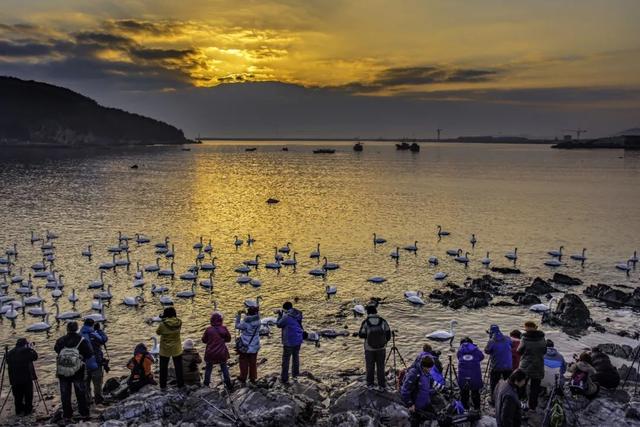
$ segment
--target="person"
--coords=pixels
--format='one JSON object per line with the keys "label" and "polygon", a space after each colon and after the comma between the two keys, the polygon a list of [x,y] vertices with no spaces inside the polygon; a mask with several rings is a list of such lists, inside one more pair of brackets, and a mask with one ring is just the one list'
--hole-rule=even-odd
{"label": "person", "polygon": [[618,371],[612,364],[609,356],[602,352],[598,347],[594,347],[591,352],[592,364],[597,373],[592,378],[595,383],[607,389],[616,389],[620,383],[620,376]]}
{"label": "person", "polygon": [[511,345],[512,361],[512,370],[515,370],[519,368],[520,360],[520,355],[517,350],[520,344],[522,335],[521,331],[516,329],[510,332]]}
{"label": "person", "polygon": [[289,365],[291,360],[291,372],[294,382],[299,375],[299,353],[303,339],[304,331],[302,325],[303,316],[301,312],[293,307],[292,303],[288,301],[283,304],[282,310],[278,311],[277,327],[282,329],[282,341],[283,349],[281,371],[281,382],[288,385],[289,375]]}
{"label": "person", "polygon": [[174,368],[176,377],[177,385],[179,388],[184,386],[182,363],[182,349],[180,333],[182,322],[177,316],[175,308],[171,307],[166,307],[161,317],[162,319],[155,333],[160,336],[160,347],[159,351],[160,361],[160,387],[162,391],[167,388],[168,368],[169,360],[173,359]]}
{"label": "person", "polygon": [[200,378],[200,371],[199,366],[202,362],[202,358],[195,347],[193,340],[187,338],[182,345],[183,352],[182,353],[182,360],[183,380],[185,385],[195,385],[200,386],[201,383]]}
{"label": "person", "polygon": [[592,365],[592,360],[590,354],[586,352],[582,352],[579,357],[573,356],[577,360],[568,367],[568,371],[571,375],[571,378],[569,382],[569,388],[572,393],[583,395],[588,398],[591,399],[595,398],[599,391],[599,385],[593,382],[593,377],[596,373],[596,371]]}
{"label": "person", "polygon": [[458,383],[461,393],[461,401],[465,409],[470,410],[469,402],[470,394],[474,410],[479,411],[481,406],[481,398],[480,391],[483,386],[481,362],[484,358],[484,355],[468,336],[461,340],[457,354],[458,362]]}
{"label": "person", "polygon": [[517,351],[521,356],[520,364],[519,368],[527,375],[529,384],[528,401],[528,409],[535,410],[537,407],[541,382],[544,377],[544,356],[546,353],[546,342],[544,333],[538,330],[537,324],[531,320],[524,323],[525,332],[523,335]]}
{"label": "person", "polygon": [[54,345],[54,350],[57,354],[57,362],[56,371],[60,386],[61,400],[63,411],[63,418],[70,423],[73,413],[73,409],[71,399],[72,388],[74,389],[78,405],[78,411],[83,419],[88,419],[90,415],[85,384],[85,363],[94,356],[93,354],[90,343],[78,334],[79,326],[77,322],[72,321],[66,324],[67,334],[59,338]]}
{"label": "person", "polygon": [[510,376],[507,381],[501,380],[497,386],[494,394],[495,408],[495,415],[497,427],[520,427],[522,424],[522,419],[521,408],[518,391],[525,387],[527,377],[523,370],[516,369]]}
{"label": "person", "polygon": [[210,318],[210,325],[205,331],[202,338],[202,342],[206,344],[205,357],[205,364],[204,386],[209,387],[211,380],[211,376],[214,365],[220,365],[220,370],[222,374],[225,386],[229,391],[232,387],[227,362],[230,356],[226,343],[231,342],[231,336],[226,326],[223,325],[223,318],[220,313],[214,312]]}
{"label": "person", "polygon": [[418,367],[420,367],[421,362],[424,357],[431,357],[434,362],[434,366],[439,372],[443,372],[443,366],[439,358],[441,353],[438,351],[434,351],[432,347],[429,343],[425,343],[423,346],[422,352],[417,356],[412,365]]}
{"label": "person", "polygon": [[408,369],[401,387],[401,397],[403,401],[409,408],[411,415],[411,426],[419,426],[423,421],[434,418],[435,412],[431,403],[431,397],[434,381],[430,374],[431,370],[435,367],[434,361],[430,356],[426,356],[420,360],[419,366],[413,365]]}
{"label": "person", "polygon": [[359,337],[364,339],[364,343],[367,387],[372,388],[374,385],[374,379],[377,372],[377,382],[379,387],[383,389],[386,387],[385,368],[386,346],[391,338],[391,330],[386,320],[378,315],[376,305],[370,304],[366,306],[367,317],[362,323],[358,335]]}
{"label": "person", "polygon": [[260,337],[259,332],[261,325],[258,307],[252,306],[247,308],[247,313],[241,321],[242,311],[238,311],[235,321],[235,328],[241,331],[241,335],[236,342],[236,350],[239,356],[239,361],[240,373],[238,379],[242,386],[245,386],[248,374],[249,381],[254,385],[257,378],[257,355],[260,348]]}
{"label": "person", "polygon": [[94,320],[89,318],[84,321],[84,324],[80,331],[80,335],[84,337],[85,340],[91,344],[92,349],[95,359],[94,369],[89,370],[89,365],[87,365],[86,385],[87,397],[88,402],[91,402],[91,386],[93,383],[94,395],[94,400],[95,404],[102,404],[104,400],[102,394],[103,372],[104,356],[101,347],[105,345],[108,339],[106,334],[101,329],[99,323],[95,323]]}
{"label": "person", "polygon": [[152,366],[154,360],[143,343],[139,343],[134,350],[134,354],[127,364],[127,368],[131,370],[131,373],[127,381],[130,392],[135,393],[144,386],[148,384],[156,385],[156,382],[153,377]]}
{"label": "person", "polygon": [[488,330],[490,338],[484,350],[485,353],[490,356],[490,396],[493,396],[496,385],[500,379],[508,379],[512,372],[513,361],[512,358],[512,343],[510,338],[505,336],[501,331],[498,325],[492,324]]}
{"label": "person", "polygon": [[544,376],[540,386],[547,389],[552,388],[555,384],[556,375],[559,379],[559,385],[562,385],[564,381],[564,375],[566,371],[566,363],[564,357],[555,349],[553,340],[547,339],[546,342],[546,352],[544,356]]}
{"label": "person", "polygon": [[6,362],[11,389],[14,399],[15,409],[16,415],[22,415],[26,416],[31,414],[33,410],[33,380],[36,379],[33,363],[38,359],[38,354],[28,342],[26,338],[19,338],[16,343],[15,347],[7,352],[6,357]]}

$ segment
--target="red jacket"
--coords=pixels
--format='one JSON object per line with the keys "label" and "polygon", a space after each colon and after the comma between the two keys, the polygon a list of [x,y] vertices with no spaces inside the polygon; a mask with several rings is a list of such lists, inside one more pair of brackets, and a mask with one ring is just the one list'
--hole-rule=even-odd
{"label": "red jacket", "polygon": [[514,371],[519,368],[521,355],[519,354],[517,350],[520,344],[520,340],[516,338],[512,337],[511,338],[511,342],[512,364],[512,370],[515,370]]}
{"label": "red jacket", "polygon": [[211,326],[206,329],[202,338],[202,342],[206,344],[205,356],[204,358],[206,363],[222,363],[227,361],[230,356],[226,343],[231,341],[231,336],[227,328],[222,323],[222,316],[218,313],[213,313],[211,317]]}

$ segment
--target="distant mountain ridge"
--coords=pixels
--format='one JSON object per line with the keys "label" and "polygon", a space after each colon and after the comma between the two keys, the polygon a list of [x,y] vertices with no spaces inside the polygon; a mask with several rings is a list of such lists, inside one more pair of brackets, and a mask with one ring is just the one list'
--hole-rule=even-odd
{"label": "distant mountain ridge", "polygon": [[30,144],[78,147],[83,146],[140,145],[161,144],[181,144],[191,142],[185,138],[182,131],[171,125],[154,119],[118,109],[101,106],[96,101],[68,89],[40,82],[0,76],[0,145],[26,145]]}

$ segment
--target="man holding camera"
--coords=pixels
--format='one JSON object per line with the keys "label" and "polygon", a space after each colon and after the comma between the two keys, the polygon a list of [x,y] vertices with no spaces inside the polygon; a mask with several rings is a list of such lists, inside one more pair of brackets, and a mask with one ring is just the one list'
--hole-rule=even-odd
{"label": "man holding camera", "polygon": [[359,337],[364,339],[367,387],[372,388],[374,385],[374,379],[377,372],[377,381],[380,388],[385,389],[386,384],[385,369],[386,345],[391,338],[391,331],[387,321],[378,315],[376,305],[370,303],[366,308],[368,316],[362,323],[358,335]]}
{"label": "man holding camera", "polygon": [[104,400],[102,395],[103,371],[109,372],[108,362],[105,358],[101,347],[106,345],[108,338],[101,328],[99,323],[95,323],[93,319],[86,319],[83,326],[80,331],[80,335],[84,337],[86,341],[90,343],[94,354],[96,365],[95,369],[90,370],[87,364],[86,382],[87,402],[91,403],[91,386],[93,383],[94,395],[94,401],[96,405],[102,404]]}
{"label": "man holding camera", "polygon": [[8,367],[9,379],[14,398],[16,415],[28,415],[32,413],[33,409],[33,381],[35,378],[35,372],[33,362],[38,359],[38,355],[34,349],[32,344],[29,344],[26,338],[19,338],[16,343],[16,346],[7,353],[6,358],[6,363]]}
{"label": "man holding camera", "polygon": [[288,301],[283,304],[283,309],[278,311],[277,327],[282,329],[282,338],[283,350],[281,376],[281,382],[288,385],[289,375],[289,363],[292,358],[292,366],[291,371],[294,382],[299,375],[299,355],[300,349],[303,339],[304,331],[302,325],[302,320],[303,316],[301,312],[293,307],[292,303]]}

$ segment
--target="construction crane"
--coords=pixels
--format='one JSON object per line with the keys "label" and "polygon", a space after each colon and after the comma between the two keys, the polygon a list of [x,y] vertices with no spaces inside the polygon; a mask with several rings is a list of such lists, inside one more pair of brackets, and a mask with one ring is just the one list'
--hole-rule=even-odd
{"label": "construction crane", "polygon": [[587,132],[587,130],[579,128],[575,129],[563,129],[563,131],[570,132],[575,132],[576,136],[576,140],[580,140],[581,133],[582,134]]}
{"label": "construction crane", "polygon": [[444,130],[440,128],[438,128],[437,131],[437,141],[440,141],[441,132]]}

